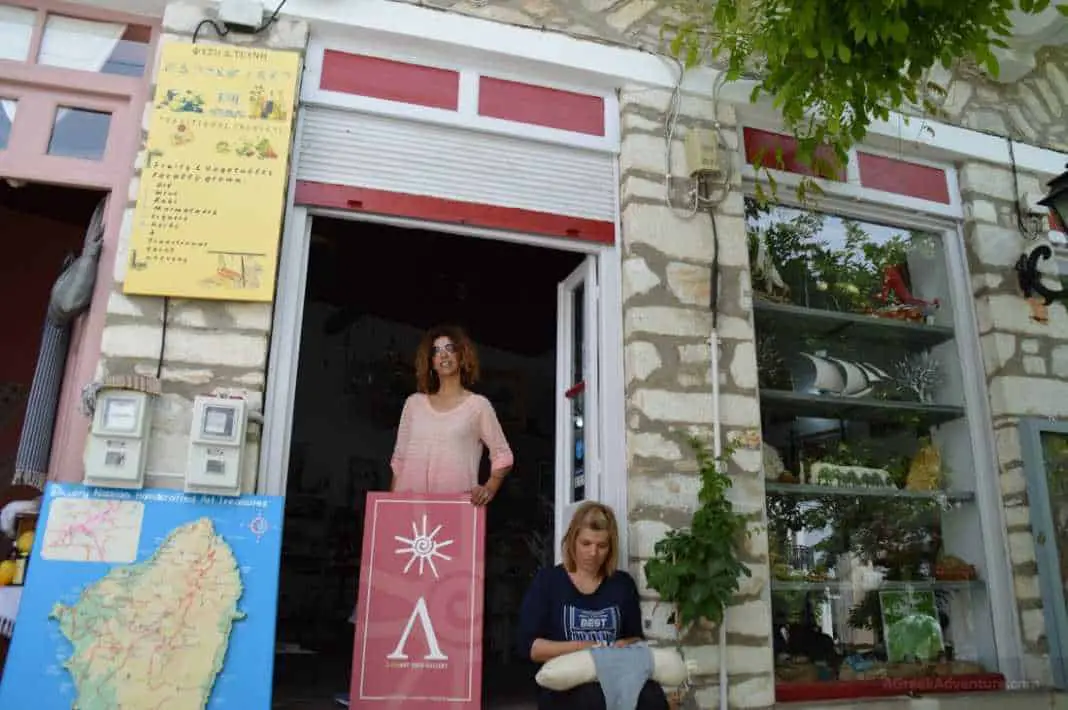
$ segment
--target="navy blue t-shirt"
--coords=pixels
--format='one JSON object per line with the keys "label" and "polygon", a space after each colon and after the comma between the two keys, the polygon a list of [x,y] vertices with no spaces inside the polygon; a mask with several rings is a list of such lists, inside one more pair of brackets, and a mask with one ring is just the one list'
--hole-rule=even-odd
{"label": "navy blue t-shirt", "polygon": [[532,644],[539,638],[551,641],[597,641],[610,644],[619,639],[632,638],[644,638],[637,586],[631,576],[623,571],[617,571],[603,581],[592,594],[584,594],[575,587],[564,567],[559,565],[538,572],[525,596],[520,610],[517,649],[522,657],[529,660]]}

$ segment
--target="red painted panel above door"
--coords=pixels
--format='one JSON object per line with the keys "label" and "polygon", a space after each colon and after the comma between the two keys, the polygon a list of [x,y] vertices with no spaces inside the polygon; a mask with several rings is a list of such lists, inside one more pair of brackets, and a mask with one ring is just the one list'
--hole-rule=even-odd
{"label": "red painted panel above door", "polygon": [[597,136],[605,136],[605,102],[602,96],[565,91],[552,88],[482,76],[479,82],[479,115]]}
{"label": "red painted panel above door", "polygon": [[364,55],[346,53],[328,49],[324,52],[320,89],[455,111],[459,102],[459,71],[407,63]]}

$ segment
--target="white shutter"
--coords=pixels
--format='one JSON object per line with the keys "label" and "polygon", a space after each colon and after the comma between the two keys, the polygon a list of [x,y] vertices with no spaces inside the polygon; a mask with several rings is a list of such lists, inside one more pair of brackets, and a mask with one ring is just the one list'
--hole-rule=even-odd
{"label": "white shutter", "polygon": [[366,188],[473,203],[494,205],[610,222],[615,219],[615,158],[612,154],[460,128],[309,105],[305,110],[297,173],[298,180]]}

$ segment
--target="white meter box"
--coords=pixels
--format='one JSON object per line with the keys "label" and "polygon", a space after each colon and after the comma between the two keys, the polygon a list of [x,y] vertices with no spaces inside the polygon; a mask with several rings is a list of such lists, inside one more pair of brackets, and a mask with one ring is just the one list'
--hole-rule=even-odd
{"label": "white meter box", "polygon": [[241,475],[247,420],[247,401],[240,399],[209,397],[196,397],[194,407],[188,467],[185,480],[185,488],[187,492],[221,495],[239,496],[241,489]]}
{"label": "white meter box", "polygon": [[97,397],[93,420],[85,457],[85,483],[92,486],[139,489],[143,487],[147,422],[149,416],[148,395],[138,391],[114,389],[101,391]]}

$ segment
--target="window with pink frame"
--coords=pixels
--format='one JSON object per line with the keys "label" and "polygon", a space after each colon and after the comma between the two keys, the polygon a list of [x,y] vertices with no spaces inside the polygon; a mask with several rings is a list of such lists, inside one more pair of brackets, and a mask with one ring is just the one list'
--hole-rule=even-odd
{"label": "window with pink frame", "polygon": [[129,151],[117,149],[117,143],[132,137],[137,128],[135,98],[138,104],[146,86],[146,69],[150,64],[155,33],[145,18],[94,12],[91,8],[60,3],[36,3],[31,7],[28,0],[0,0],[0,137],[0,175],[89,187],[112,187],[129,169]]}

